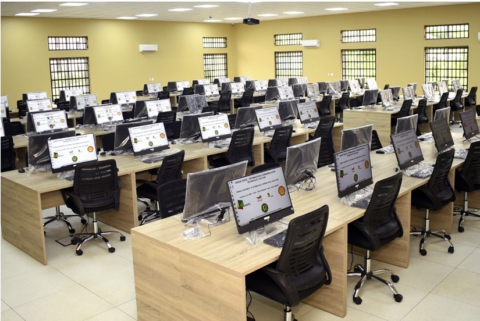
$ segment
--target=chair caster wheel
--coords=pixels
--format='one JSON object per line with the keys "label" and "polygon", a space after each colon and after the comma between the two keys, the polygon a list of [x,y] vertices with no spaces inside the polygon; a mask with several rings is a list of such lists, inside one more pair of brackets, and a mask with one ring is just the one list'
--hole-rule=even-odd
{"label": "chair caster wheel", "polygon": [[448,250],[449,253],[454,253],[454,247],[449,247]]}
{"label": "chair caster wheel", "polygon": [[362,271],[356,266],[354,268],[354,272],[359,273]]}
{"label": "chair caster wheel", "polygon": [[76,250],[76,254],[79,256],[83,255],[83,251],[81,250]]}
{"label": "chair caster wheel", "polygon": [[75,229],[73,229],[69,230],[70,235],[71,234],[74,234],[75,233]]}
{"label": "chair caster wheel", "polygon": [[108,250],[110,253],[114,253],[115,252],[115,248],[110,248]]}
{"label": "chair caster wheel", "polygon": [[400,279],[398,275],[391,275],[391,278],[392,282],[397,283],[399,280]]}
{"label": "chair caster wheel", "polygon": [[445,238],[449,240],[451,240],[451,236],[449,235],[444,235]]}
{"label": "chair caster wheel", "polygon": [[121,236],[120,239],[120,241],[123,241],[121,242],[126,241],[126,237],[125,236]]}
{"label": "chair caster wheel", "polygon": [[420,254],[423,256],[426,256],[427,255],[427,251],[423,249],[424,250],[420,250]]}
{"label": "chair caster wheel", "polygon": [[357,303],[355,304],[360,305],[362,303],[362,299],[359,297],[354,297],[353,299],[354,303]]}
{"label": "chair caster wheel", "polygon": [[81,219],[81,222],[82,224],[86,224],[87,222],[85,219]]}
{"label": "chair caster wheel", "polygon": [[46,235],[46,231],[44,231],[44,237]]}
{"label": "chair caster wheel", "polygon": [[463,233],[464,231],[464,227],[459,226],[458,228],[458,232]]}
{"label": "chair caster wheel", "polygon": [[142,215],[138,215],[138,221],[142,221],[143,217]]}
{"label": "chair caster wheel", "polygon": [[403,296],[400,294],[394,294],[394,298],[396,302],[401,302],[403,300]]}

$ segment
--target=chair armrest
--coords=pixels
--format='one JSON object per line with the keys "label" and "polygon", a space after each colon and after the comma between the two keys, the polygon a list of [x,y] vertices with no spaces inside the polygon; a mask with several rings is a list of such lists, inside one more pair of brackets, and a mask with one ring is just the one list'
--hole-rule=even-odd
{"label": "chair armrest", "polygon": [[67,191],[66,194],[72,200],[79,212],[78,214],[81,216],[83,216],[85,215],[84,208],[83,204],[79,197],[73,194],[73,190],[71,191]]}
{"label": "chair armrest", "polygon": [[324,247],[322,244],[320,251],[320,256],[322,263],[326,269],[327,275],[328,280],[325,283],[325,285],[330,285],[332,281],[332,275],[331,270],[324,254]]}
{"label": "chair armrest", "polygon": [[300,304],[300,299],[296,288],[288,277],[288,275],[280,272],[275,269],[268,266],[263,268],[262,267],[262,271],[266,273],[281,289],[285,295],[291,307],[294,307]]}
{"label": "chair armrest", "polygon": [[360,232],[364,235],[372,246],[375,251],[380,249],[381,245],[378,237],[376,236],[375,231],[373,227],[363,223],[365,222],[359,221],[358,220],[351,223],[349,224],[352,224],[357,227]]}

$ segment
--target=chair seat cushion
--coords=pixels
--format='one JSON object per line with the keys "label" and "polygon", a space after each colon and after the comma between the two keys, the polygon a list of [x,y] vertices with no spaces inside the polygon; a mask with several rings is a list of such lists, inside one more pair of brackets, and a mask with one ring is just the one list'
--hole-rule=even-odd
{"label": "chair seat cushion", "polygon": [[[431,210],[436,211],[440,210],[441,208],[436,208],[433,202],[423,191],[424,186],[416,189],[412,191],[412,206],[419,208]],[[446,189],[437,194],[442,204],[442,208],[449,203],[453,200],[455,196],[453,192],[447,187]]]}
{"label": "chair seat cushion", "polygon": [[[361,248],[371,251],[378,251],[373,246],[365,236],[359,229],[358,227],[353,224],[348,224],[348,243]],[[398,225],[396,221],[392,220],[376,229],[376,234],[385,236],[380,238],[381,247],[391,242],[400,236],[401,230]]]}
{"label": "chair seat cushion", "polygon": [[137,197],[142,197],[158,201],[157,193],[155,189],[152,187],[146,184],[140,185],[142,186],[137,187]]}
{"label": "chair seat cushion", "polygon": [[[84,213],[90,213],[102,211],[115,208],[115,204],[113,202],[112,204],[104,206],[102,206],[94,208],[86,208],[84,209]],[[67,198],[66,205],[69,208],[75,213],[77,214],[81,214],[80,213],[78,209],[75,205],[71,198]]]}

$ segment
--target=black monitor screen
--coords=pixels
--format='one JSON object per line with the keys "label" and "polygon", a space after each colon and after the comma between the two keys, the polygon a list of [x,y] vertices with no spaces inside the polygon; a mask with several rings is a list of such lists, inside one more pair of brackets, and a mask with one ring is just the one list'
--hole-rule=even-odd
{"label": "black monitor screen", "polygon": [[196,114],[188,115],[184,115],[182,121],[180,133],[180,138],[186,139],[198,137],[201,135],[200,128],[198,120],[199,117],[213,116],[214,112],[206,112],[208,113]]}
{"label": "black monitor screen", "polygon": [[342,151],[350,148],[358,146],[363,144],[367,144],[371,147],[372,133],[373,125],[368,125],[360,127],[342,130],[341,141],[341,149]]}
{"label": "black monitor screen", "polygon": [[290,186],[308,179],[310,175],[316,173],[320,149],[321,138],[317,138],[317,139],[293,146],[287,148],[287,153],[285,167],[285,173],[287,185]]}
{"label": "black monitor screen", "polygon": [[399,100],[400,88],[399,86],[395,87],[389,87],[389,89],[390,89],[392,93],[393,99],[397,101]]}
{"label": "black monitor screen", "polygon": [[154,101],[158,100],[157,97],[156,99],[142,100],[136,101],[134,107],[134,118],[147,117],[148,115],[148,114],[145,102],[148,101]]}
{"label": "black monitor screen", "polygon": [[378,89],[374,89],[372,90],[365,90],[362,102],[363,107],[364,106],[375,105],[377,101],[378,93],[379,95],[379,91]]}
{"label": "black monitor screen", "polygon": [[141,126],[153,123],[153,120],[143,120],[145,121],[132,122],[121,124],[116,125],[115,131],[114,148],[115,151],[126,151],[132,149],[132,143],[130,139],[129,132],[128,128]]}
{"label": "black monitor screen", "polygon": [[50,160],[50,156],[48,146],[48,140],[53,139],[72,137],[76,135],[74,130],[72,130],[55,133],[33,135],[28,137],[28,163],[33,166],[51,164]]}
{"label": "black monitor screen", "polygon": [[411,129],[407,131],[391,135],[392,142],[400,169],[403,170],[414,165],[415,165],[424,160],[423,154],[421,148],[414,130]]}
{"label": "black monitor screen", "polygon": [[298,110],[297,108],[298,100],[290,100],[288,101],[280,101],[279,104],[279,112],[282,122],[288,120],[293,120],[297,119]]}
{"label": "black monitor screen", "polygon": [[338,197],[343,197],[368,186],[369,185],[373,184],[373,179],[371,166],[370,151],[368,144],[358,146],[334,154]]}
{"label": "black monitor screen", "polygon": [[439,153],[443,151],[454,145],[453,139],[447,119],[443,118],[444,119],[439,119],[430,123],[430,125],[434,139],[436,148]]}
{"label": "black monitor screen", "polygon": [[473,109],[469,109],[464,112],[460,113],[460,115],[463,127],[464,133],[465,138],[469,139],[479,134],[479,129],[474,110]]}
{"label": "black monitor screen", "polygon": [[237,115],[235,125],[235,129],[247,128],[248,127],[253,127],[257,125],[257,120],[255,110],[258,109],[262,109],[262,106],[256,106],[252,107],[242,107],[238,108],[237,113]]}

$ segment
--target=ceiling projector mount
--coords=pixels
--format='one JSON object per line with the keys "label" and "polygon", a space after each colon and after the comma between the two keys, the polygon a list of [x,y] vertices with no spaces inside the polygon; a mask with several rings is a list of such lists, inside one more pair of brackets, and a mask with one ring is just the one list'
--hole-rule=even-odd
{"label": "ceiling projector mount", "polygon": [[243,19],[243,24],[252,25],[258,25],[260,22],[260,20],[252,18],[251,17],[251,1],[249,1],[249,9],[248,18]]}

